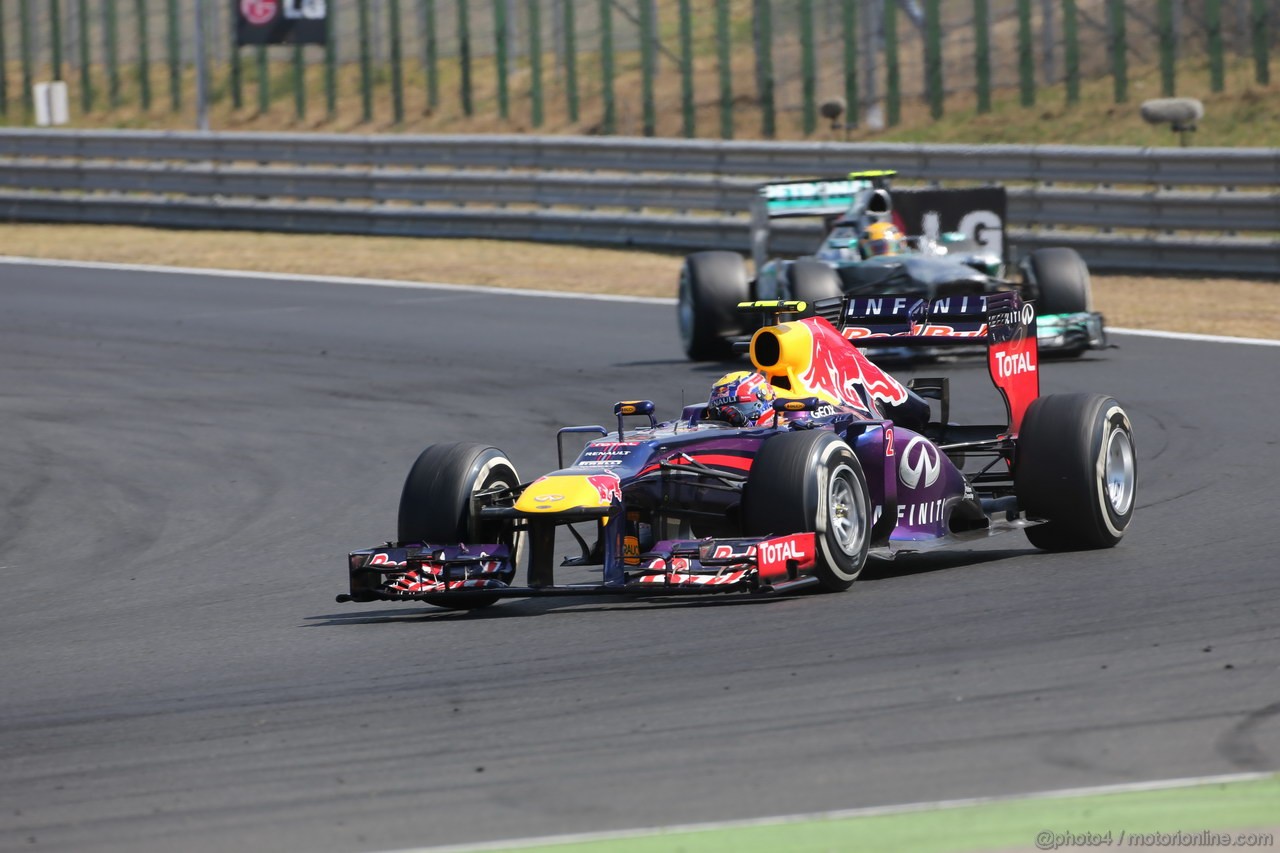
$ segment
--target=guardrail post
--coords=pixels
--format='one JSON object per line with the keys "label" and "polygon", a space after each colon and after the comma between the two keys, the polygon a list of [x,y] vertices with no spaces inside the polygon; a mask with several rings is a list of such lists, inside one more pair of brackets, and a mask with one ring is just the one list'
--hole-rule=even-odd
{"label": "guardrail post", "polygon": [[817,125],[816,98],[816,68],[813,26],[813,0],[801,0],[799,11],[800,40],[801,45],[802,109],[803,133],[809,137],[816,131]]}
{"label": "guardrail post", "polygon": [[138,58],[138,77],[141,106],[144,111],[149,110],[151,106],[151,94],[149,60],[149,53],[148,12],[146,0],[136,0],[135,6]]}
{"label": "guardrail post", "polygon": [[642,97],[642,131],[644,136],[651,137],[656,134],[656,112],[654,98],[655,59],[654,54],[655,25],[653,4],[647,0],[642,0],[639,4],[639,34],[640,42]]}
{"label": "guardrail post", "polygon": [[602,134],[609,135],[616,133],[616,109],[614,87],[614,63],[612,21],[612,0],[599,0],[601,59],[601,76],[603,107]]}
{"label": "guardrail post", "polygon": [[1031,25],[1031,0],[1018,0],[1017,12],[1018,18],[1018,67],[1020,98],[1021,107],[1029,107],[1035,105],[1036,93],[1036,84],[1034,70],[1033,41]]}
{"label": "guardrail post", "polygon": [[500,118],[509,119],[508,64],[508,43],[507,0],[493,0],[495,55],[498,109]]}
{"label": "guardrail post", "polygon": [[531,125],[535,128],[541,127],[544,121],[543,98],[541,26],[539,0],[528,0],[529,52],[531,79],[530,89],[531,111]]}
{"label": "guardrail post", "polygon": [[931,117],[936,120],[944,115],[944,93],[942,65],[940,5],[940,0],[928,0],[926,7],[926,75]]}
{"label": "guardrail post", "polygon": [[1115,104],[1127,102],[1127,49],[1125,5],[1124,0],[1108,0],[1109,25],[1111,44],[1112,66]]}
{"label": "guardrail post", "polygon": [[857,7],[855,3],[841,3],[843,50],[843,83],[846,111],[844,116],[845,128],[857,127],[860,120],[857,42],[858,37],[857,22]]}
{"label": "guardrail post", "polygon": [[1066,103],[1075,105],[1079,100],[1079,85],[1080,81],[1079,68],[1078,13],[1076,0],[1063,0],[1063,17],[1064,55],[1066,90]]}
{"label": "guardrail post", "polygon": [[685,138],[692,138],[696,136],[693,72],[693,30],[691,6],[690,0],[679,0],[680,58],[682,117],[682,130]]}
{"label": "guardrail post", "polygon": [[1255,80],[1262,85],[1269,85],[1270,81],[1268,46],[1268,39],[1269,33],[1267,9],[1265,0],[1253,0],[1251,14],[1251,22],[1253,37],[1253,53],[1255,68]]}
{"label": "guardrail post", "polygon": [[889,126],[895,126],[900,123],[901,92],[897,26],[898,8],[895,0],[884,0],[883,20],[886,75],[886,121]]}
{"label": "guardrail post", "polygon": [[[180,21],[177,0],[167,0],[167,53],[171,110],[175,112],[180,112],[182,105],[181,56]],[[88,24],[87,20],[82,20],[82,40],[87,38]],[[233,70],[239,70],[238,55]],[[88,62],[85,58],[82,64],[87,68]]]}
{"label": "guardrail post", "polygon": [[390,48],[393,115],[395,125],[403,124],[405,114],[402,45],[402,21],[400,0],[389,0],[389,27]]}
{"label": "guardrail post", "polygon": [[460,73],[460,98],[463,111],[466,116],[473,115],[472,85],[471,72],[471,51],[470,32],[467,0],[457,0],[457,27]]}
{"label": "guardrail post", "polygon": [[78,0],[78,35],[80,62],[81,105],[83,114],[87,114],[92,111],[94,100],[90,60],[91,59],[88,9],[86,0]]}
{"label": "guardrail post", "polygon": [[[732,35],[730,27],[729,0],[716,0],[716,32],[719,91],[720,135],[722,139],[732,139],[734,135],[734,115],[732,89]],[[852,4],[845,3],[846,8]]]}
{"label": "guardrail post", "polygon": [[563,4],[563,23],[565,54],[565,91],[567,103],[569,121],[576,124],[579,120],[579,101],[577,68],[575,8],[576,0],[569,0]]}
{"label": "guardrail post", "polygon": [[1209,55],[1210,77],[1210,87],[1213,92],[1222,92],[1224,88],[1224,47],[1222,34],[1221,11],[1221,0],[1206,0],[1205,10],[1207,47]]}
{"label": "guardrail post", "polygon": [[755,9],[754,26],[756,57],[757,83],[762,114],[762,135],[768,139],[776,138],[776,115],[774,91],[772,15],[771,0],[754,0]]}
{"label": "guardrail post", "polygon": [[975,69],[976,85],[977,113],[982,114],[990,112],[991,106],[990,21],[988,0],[974,0]]}

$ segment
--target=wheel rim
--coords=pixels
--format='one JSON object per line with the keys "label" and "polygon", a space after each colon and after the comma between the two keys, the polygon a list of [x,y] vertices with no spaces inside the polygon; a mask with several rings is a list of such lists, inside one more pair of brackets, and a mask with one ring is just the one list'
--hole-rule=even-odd
{"label": "wheel rim", "polygon": [[1107,443],[1104,474],[1104,484],[1111,509],[1118,515],[1122,516],[1127,514],[1131,508],[1135,489],[1135,467],[1133,446],[1129,434],[1121,429],[1115,429],[1110,433]]}
{"label": "wheel rim", "polygon": [[852,471],[846,466],[842,466],[833,472],[828,493],[828,529],[836,544],[844,554],[854,557],[860,552],[866,524],[863,505],[858,499],[852,479]]}
{"label": "wheel rim", "polygon": [[693,337],[694,311],[691,290],[689,286],[687,271],[682,271],[680,282],[678,300],[678,319],[681,338],[687,350]]}

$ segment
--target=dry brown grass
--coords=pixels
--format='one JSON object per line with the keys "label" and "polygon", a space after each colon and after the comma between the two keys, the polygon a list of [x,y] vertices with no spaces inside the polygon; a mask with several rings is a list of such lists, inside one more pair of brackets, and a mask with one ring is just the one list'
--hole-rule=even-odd
{"label": "dry brown grass", "polygon": [[[681,258],[677,254],[502,241],[152,230],[132,227],[16,224],[0,227],[0,254],[45,258],[363,277],[650,296],[673,296]],[[1095,275],[1095,302],[1113,326],[1280,339],[1280,282]]]}

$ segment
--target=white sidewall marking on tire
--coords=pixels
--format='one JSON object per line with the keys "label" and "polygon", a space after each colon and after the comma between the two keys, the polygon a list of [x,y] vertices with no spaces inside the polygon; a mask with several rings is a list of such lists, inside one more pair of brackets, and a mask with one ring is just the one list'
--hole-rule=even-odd
{"label": "white sidewall marking on tire", "polygon": [[[818,460],[822,471],[818,483],[818,496],[817,517],[815,521],[815,539],[826,563],[831,572],[844,580],[856,579],[857,573],[846,572],[840,565],[830,547],[827,537],[829,532],[828,519],[831,480],[838,474],[839,468],[829,473],[826,469],[832,455],[847,448],[847,443],[839,440],[827,444]],[[857,481],[854,477],[854,490],[857,491]]]}
{"label": "white sidewall marking on tire", "polygon": [[[1118,415],[1125,429],[1132,435],[1131,424],[1122,406],[1114,405],[1105,410],[1103,417],[1103,428],[1100,445],[1095,463],[1095,476],[1094,485],[1097,490],[1099,507],[1103,521],[1110,533],[1117,538],[1121,537],[1127,528],[1117,528],[1110,517],[1112,512],[1106,486],[1106,466],[1109,444],[1109,436],[1112,431],[1122,427],[1112,424],[1113,416]],[[1136,460],[1135,458],[1134,489],[1136,493]],[[1137,494],[1130,501],[1131,509]]]}
{"label": "white sidewall marking on tire", "polygon": [[[471,494],[476,494],[492,470],[497,467],[504,466],[509,469],[515,482],[508,485],[513,487],[519,484],[519,475],[513,464],[507,457],[500,455],[491,459],[480,469],[472,485]],[[518,571],[523,561],[525,542],[526,538],[524,533],[516,533],[514,539],[513,568]]]}

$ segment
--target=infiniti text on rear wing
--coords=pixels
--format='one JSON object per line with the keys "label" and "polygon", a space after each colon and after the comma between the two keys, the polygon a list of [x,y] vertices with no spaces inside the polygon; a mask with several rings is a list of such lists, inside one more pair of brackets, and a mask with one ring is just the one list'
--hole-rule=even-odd
{"label": "infiniti text on rear wing", "polygon": [[[1030,303],[1024,303],[1018,293],[1011,291],[998,294],[943,297],[932,301],[913,297],[847,298],[841,301],[837,329],[855,346],[871,349],[886,347],[938,347],[986,344],[990,377],[1005,399],[1011,430],[1016,434],[1026,409],[1039,394],[1039,369],[1035,309]],[[819,303],[819,311],[825,314],[823,303]]]}

